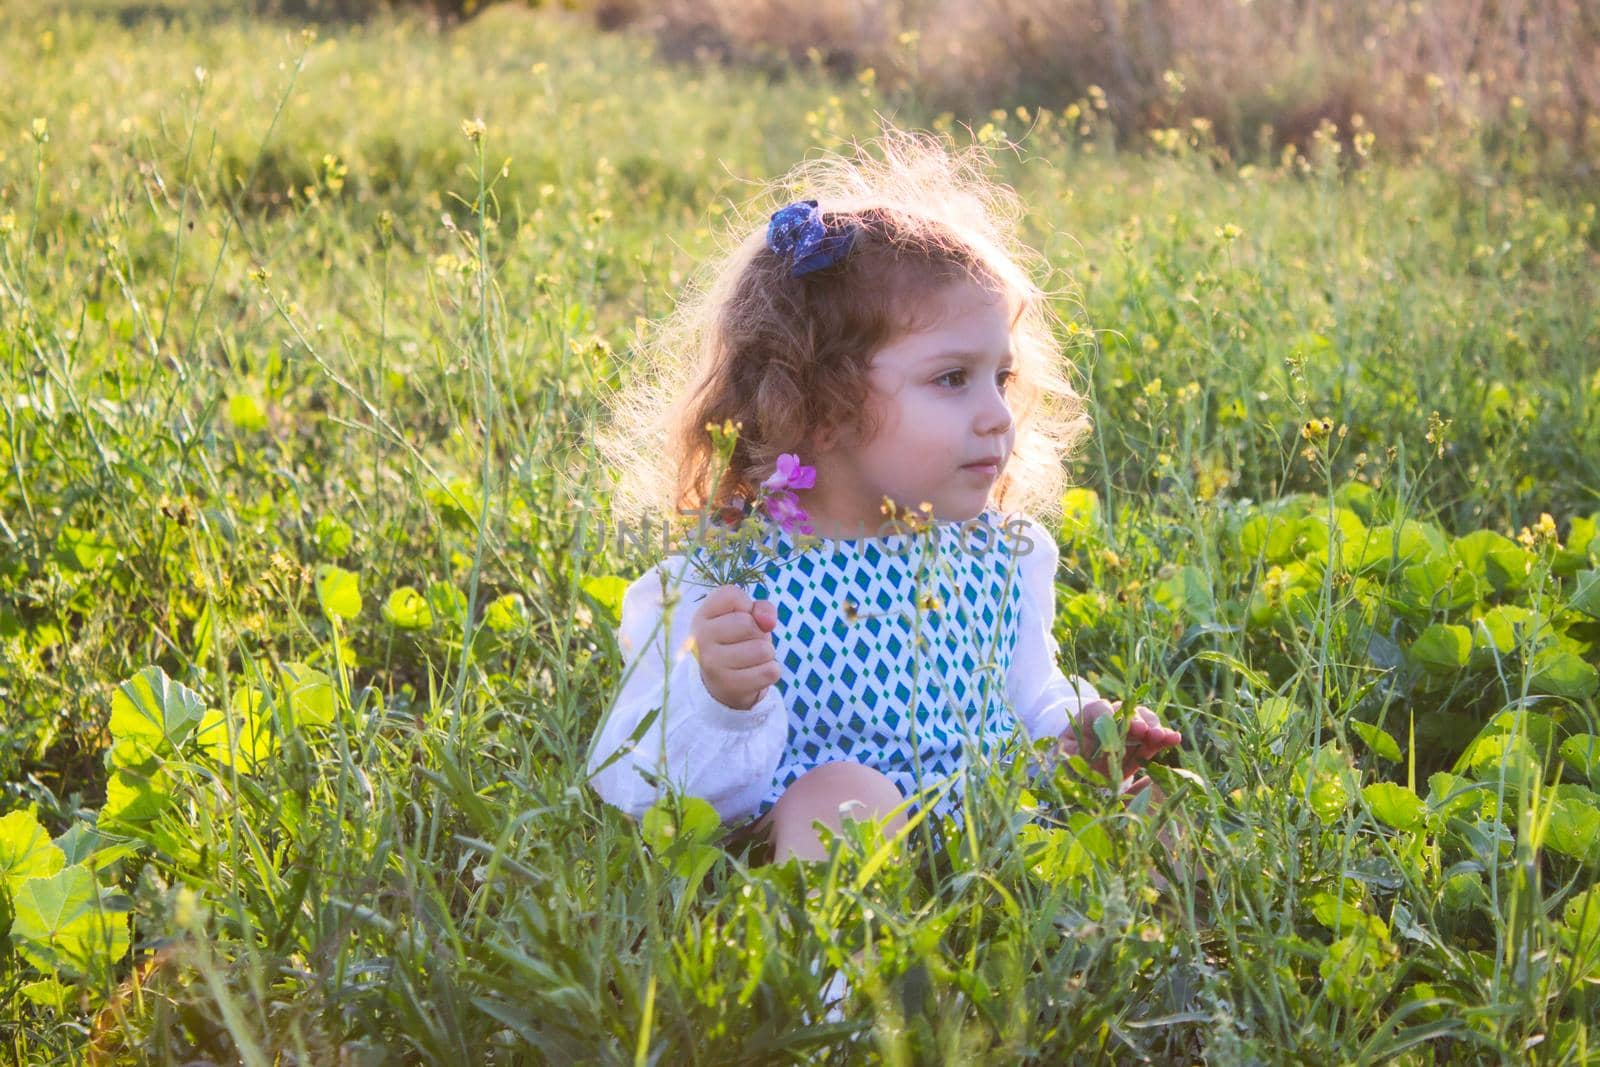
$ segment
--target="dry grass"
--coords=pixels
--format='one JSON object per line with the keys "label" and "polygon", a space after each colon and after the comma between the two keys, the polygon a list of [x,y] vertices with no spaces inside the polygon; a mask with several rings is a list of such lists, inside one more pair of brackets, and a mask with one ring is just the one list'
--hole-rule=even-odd
{"label": "dry grass", "polygon": [[880,83],[916,97],[923,105],[968,116],[995,107],[1064,108],[1103,92],[1106,112],[1124,136],[1206,122],[1219,144],[1236,156],[1308,143],[1323,122],[1335,122],[1347,138],[1365,127],[1387,150],[1430,152],[1444,136],[1526,128],[1539,157],[1587,175],[1600,155],[1600,10],[1582,0],[1439,0],[1425,4],[1394,0],[970,0],[844,2],[840,0],[603,0],[593,10],[603,26],[631,24],[654,34],[669,56],[771,65],[810,61],[840,73],[872,69]]}

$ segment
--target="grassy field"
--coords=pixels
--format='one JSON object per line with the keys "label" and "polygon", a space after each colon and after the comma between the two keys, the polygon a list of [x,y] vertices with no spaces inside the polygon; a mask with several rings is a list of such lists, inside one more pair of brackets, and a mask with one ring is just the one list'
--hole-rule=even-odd
{"label": "grassy field", "polygon": [[[871,86],[664,65],[641,43],[541,13],[499,7],[443,37],[403,21],[347,28],[239,22],[211,7],[99,4],[71,16],[32,0],[0,12],[0,850],[0,1036],[16,1061],[319,1063],[687,1062],[1593,1062],[1600,1053],[1600,682],[1600,241],[1594,189],[1521,178],[1516,141],[1452,145],[1420,163],[1384,162],[1382,146],[1324,136],[1311,154],[1219,166],[1198,132],[1128,152],[1085,104],[1075,114],[973,116],[970,130]],[[962,824],[923,825],[903,860],[858,833],[824,867],[756,867],[705,844],[693,804],[638,829],[583,786],[582,754],[620,673],[613,633],[621,588],[652,560],[636,551],[585,550],[580,519],[603,516],[610,479],[588,445],[602,387],[626,380],[630,345],[687,280],[727,208],[810,152],[874,134],[874,112],[1022,147],[995,160],[1029,205],[1029,236],[1050,256],[1095,424],[1061,523],[1057,632],[1066,661],[1113,697],[1142,700],[1185,733],[1180,757],[1155,772],[1173,800],[1147,819],[1090,782],[998,772]],[[854,995],[843,1023],[823,1023],[817,968],[847,967]]]}

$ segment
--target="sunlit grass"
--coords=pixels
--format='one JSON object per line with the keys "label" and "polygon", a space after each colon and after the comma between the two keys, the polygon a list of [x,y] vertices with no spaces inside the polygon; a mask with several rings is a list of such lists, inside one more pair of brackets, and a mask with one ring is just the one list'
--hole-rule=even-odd
{"label": "sunlit grass", "polygon": [[[1066,667],[1178,724],[1187,739],[1155,816],[1064,776],[1026,782],[1018,765],[973,795],[971,824],[920,825],[903,860],[853,836],[829,866],[758,868],[719,852],[702,879],[690,846],[643,834],[582,785],[583,751],[618,676],[618,587],[648,562],[636,552],[583,549],[578,519],[603,515],[609,480],[586,445],[600,384],[627,374],[630,341],[687,280],[726,206],[815,149],[873,134],[874,89],[666,66],[629,38],[598,37],[552,14],[500,9],[443,37],[402,21],[345,29],[58,16],[30,8],[0,14],[10,91],[0,111],[0,663],[4,707],[0,1026],[19,1059],[67,1058],[92,1046],[129,1061],[791,1061],[825,1048],[837,1059],[1465,1062],[1523,1055],[1580,1063],[1594,1042],[1600,813],[1595,704],[1600,405],[1594,200],[1489,174],[1484,183],[1320,153],[1218,169],[1202,143],[1122,155],[1058,118],[998,162],[1030,207],[1029,233],[1057,265],[1062,315],[1095,338],[1079,376],[1096,422],[1062,526],[1057,615]],[[846,967],[855,996],[844,1024],[825,1023],[818,975]],[[82,905],[79,925],[49,927],[49,892]]]}

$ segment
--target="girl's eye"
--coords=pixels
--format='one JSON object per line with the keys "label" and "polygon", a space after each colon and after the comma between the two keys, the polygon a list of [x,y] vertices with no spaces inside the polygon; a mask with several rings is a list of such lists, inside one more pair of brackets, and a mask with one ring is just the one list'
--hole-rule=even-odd
{"label": "girl's eye", "polygon": [[[954,378],[964,379],[967,372],[963,369],[958,369],[947,372],[934,380],[937,385]],[[1005,389],[1016,376],[1013,372],[1008,370],[999,372],[998,377],[1001,389]]]}

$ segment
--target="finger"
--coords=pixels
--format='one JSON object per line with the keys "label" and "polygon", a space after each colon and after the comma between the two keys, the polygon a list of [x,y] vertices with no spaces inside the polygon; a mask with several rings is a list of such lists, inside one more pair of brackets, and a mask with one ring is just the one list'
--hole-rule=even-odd
{"label": "finger", "polygon": [[760,666],[730,670],[722,672],[723,687],[728,690],[751,695],[752,704],[761,692],[779,682],[781,675],[779,665],[774,661]]}
{"label": "finger", "polygon": [[764,600],[757,600],[753,605],[751,614],[758,627],[764,632],[771,632],[776,626],[778,622],[778,614],[776,605],[770,601]]}
{"label": "finger", "polygon": [[760,628],[753,617],[747,613],[728,613],[703,622],[701,627],[702,639],[708,644],[730,645],[753,639],[771,640]]}
{"label": "finger", "polygon": [[728,670],[735,670],[760,666],[768,662],[775,662],[775,650],[768,636],[762,635],[758,637],[729,644],[718,645],[712,657],[715,665]]}
{"label": "finger", "polygon": [[753,605],[753,598],[741,587],[734,585],[722,585],[712,591],[700,605],[698,612],[703,619],[710,620],[732,613],[739,612],[748,613]]}

